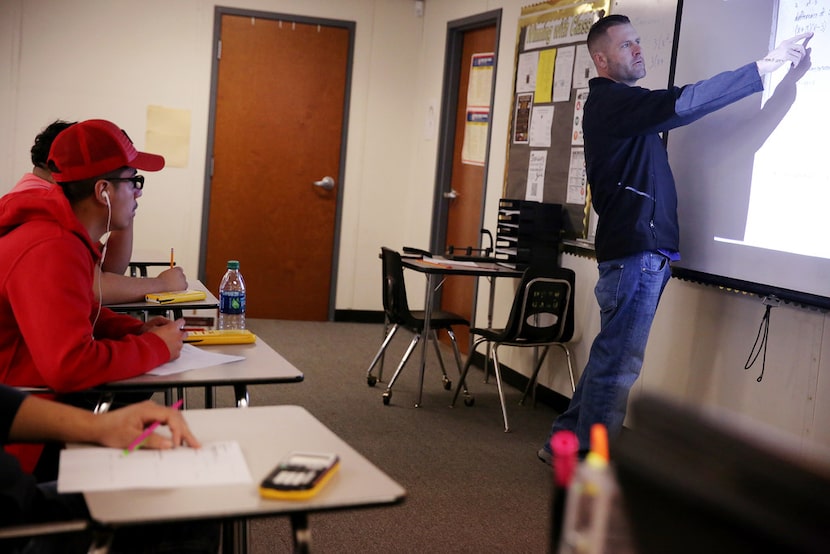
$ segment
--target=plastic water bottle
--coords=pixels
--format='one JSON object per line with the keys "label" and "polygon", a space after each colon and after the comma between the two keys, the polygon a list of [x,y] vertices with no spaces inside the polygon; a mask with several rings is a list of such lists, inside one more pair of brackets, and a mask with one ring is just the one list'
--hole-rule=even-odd
{"label": "plastic water bottle", "polygon": [[244,281],[239,269],[239,261],[230,259],[227,263],[227,270],[221,281],[219,289],[219,316],[217,328],[221,330],[228,329],[245,329],[246,293]]}

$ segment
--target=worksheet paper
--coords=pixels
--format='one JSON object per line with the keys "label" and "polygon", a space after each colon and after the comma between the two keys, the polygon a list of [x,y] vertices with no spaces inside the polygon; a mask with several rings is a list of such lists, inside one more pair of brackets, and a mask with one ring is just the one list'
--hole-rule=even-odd
{"label": "worksheet paper", "polygon": [[106,491],[133,489],[160,489],[250,483],[252,478],[239,444],[235,441],[222,441],[205,444],[199,449],[184,447],[166,450],[139,449],[128,454],[122,449],[91,447],[65,449],[61,451],[58,480],[58,493]]}
{"label": "worksheet paper", "polygon": [[179,358],[166,363],[148,372],[149,374],[159,376],[170,375],[180,373],[188,370],[219,365],[226,363],[244,360],[244,356],[239,356],[222,354],[201,349],[191,344],[184,344],[181,351]]}

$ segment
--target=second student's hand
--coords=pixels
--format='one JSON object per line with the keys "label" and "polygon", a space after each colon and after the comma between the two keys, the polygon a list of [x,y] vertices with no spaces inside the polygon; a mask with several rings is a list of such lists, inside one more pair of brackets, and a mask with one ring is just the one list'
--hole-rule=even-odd
{"label": "second student's hand", "polygon": [[183,330],[185,323],[185,319],[179,319],[172,321],[161,317],[150,319],[143,327],[142,332],[147,332],[156,334],[164,341],[167,346],[170,353],[170,360],[177,359],[180,355],[183,344],[183,340],[187,337],[187,332]]}
{"label": "second student's hand", "polygon": [[801,61],[808,53],[807,44],[813,35],[813,32],[806,32],[782,41],[777,47],[756,63],[761,76],[772,72],[789,62],[791,68],[797,67]]}
{"label": "second student's hand", "polygon": [[168,427],[170,432],[169,438],[154,432],[141,444],[141,448],[160,449],[169,449],[184,445],[196,448],[202,446],[189,429],[180,411],[160,405],[149,400],[135,404],[131,404],[117,410],[95,415],[96,437],[94,441],[103,445],[116,448],[126,448],[140,436],[147,427],[157,422]]}

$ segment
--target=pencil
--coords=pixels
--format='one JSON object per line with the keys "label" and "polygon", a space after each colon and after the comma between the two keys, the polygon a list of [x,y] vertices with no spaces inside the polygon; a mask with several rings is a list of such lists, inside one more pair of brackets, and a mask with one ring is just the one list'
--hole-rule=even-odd
{"label": "pencil", "polygon": [[170,268],[172,269],[174,266],[175,265],[174,260],[174,248],[171,247],[170,252]]}
{"label": "pencil", "polygon": [[[155,421],[149,426],[124,450],[124,454],[126,455],[140,448],[153,432],[158,428],[161,423],[160,421]],[[177,409],[181,407],[184,399],[182,398],[171,406],[172,409]]]}

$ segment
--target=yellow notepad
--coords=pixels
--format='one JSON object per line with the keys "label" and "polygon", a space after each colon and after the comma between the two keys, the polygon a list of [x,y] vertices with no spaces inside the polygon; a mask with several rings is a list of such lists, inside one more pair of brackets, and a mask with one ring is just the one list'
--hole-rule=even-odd
{"label": "yellow notepad", "polygon": [[206,297],[206,292],[199,290],[186,290],[182,291],[177,291],[153,293],[145,295],[145,301],[162,304],[187,302],[190,301],[204,300]]}
{"label": "yellow notepad", "polygon": [[255,342],[256,338],[255,334],[248,330],[215,330],[211,329],[202,331],[190,331],[184,341],[186,343],[192,343],[196,345],[229,344],[247,344]]}

